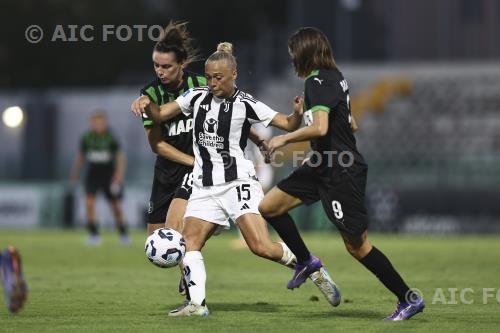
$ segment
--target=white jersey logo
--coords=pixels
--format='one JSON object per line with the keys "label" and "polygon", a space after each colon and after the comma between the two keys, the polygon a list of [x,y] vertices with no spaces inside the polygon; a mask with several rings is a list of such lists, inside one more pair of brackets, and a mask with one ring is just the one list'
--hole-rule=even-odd
{"label": "white jersey logo", "polygon": [[321,85],[324,80],[318,79],[320,78],[315,77],[314,79],[316,82],[317,80],[320,85]]}

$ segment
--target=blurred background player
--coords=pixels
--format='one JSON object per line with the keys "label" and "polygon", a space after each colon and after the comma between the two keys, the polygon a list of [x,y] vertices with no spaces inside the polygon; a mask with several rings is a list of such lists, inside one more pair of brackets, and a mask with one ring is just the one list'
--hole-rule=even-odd
{"label": "blurred background player", "polygon": [[74,161],[70,176],[71,181],[78,181],[82,166],[86,163],[85,187],[87,226],[90,235],[87,241],[88,245],[98,245],[101,243],[95,211],[96,195],[98,191],[102,191],[109,202],[115,219],[116,226],[119,232],[121,244],[128,245],[130,242],[128,236],[120,201],[123,194],[123,184],[125,169],[125,158],[120,148],[120,144],[108,127],[106,116],[103,110],[97,110],[90,116],[90,129],[83,134],[80,141],[80,148]]}
{"label": "blurred background player", "polygon": [[[297,168],[286,178],[280,181],[263,199],[259,208],[263,215],[298,258],[295,272],[288,284],[288,289],[294,289],[304,283],[309,275],[321,268],[321,261],[311,254],[304,243],[288,211],[302,204],[309,205],[320,200],[326,214],[339,230],[348,252],[376,276],[398,299],[396,311],[384,319],[389,320],[406,320],[424,309],[424,301],[409,288],[384,254],[372,245],[368,239],[367,232],[368,221],[364,200],[367,175],[367,166],[356,145],[350,108],[349,89],[346,81],[336,65],[330,43],[324,34],[316,28],[301,28],[288,39],[289,52],[297,75],[305,79],[304,100],[305,109],[304,118],[307,126],[293,132],[272,138],[269,143],[269,153],[272,154],[276,149],[293,142],[310,141],[313,154],[310,161]],[[350,158],[339,161],[341,154],[347,152]],[[336,152],[334,156],[328,154]]]}
{"label": "blurred background player", "polygon": [[15,313],[19,311],[23,306],[27,297],[27,286],[23,274],[20,256],[16,248],[9,246],[7,249],[0,253],[0,279],[3,285],[5,301],[7,307],[10,312]]}

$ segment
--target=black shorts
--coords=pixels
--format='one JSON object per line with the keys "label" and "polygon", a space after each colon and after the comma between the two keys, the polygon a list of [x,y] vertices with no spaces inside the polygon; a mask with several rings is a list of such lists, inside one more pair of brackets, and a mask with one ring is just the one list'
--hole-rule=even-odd
{"label": "black shorts", "polygon": [[192,192],[192,186],[193,178],[192,172],[187,172],[180,182],[174,183],[162,183],[155,174],[148,208],[147,221],[148,224],[159,224],[165,222],[168,210],[173,199],[178,198],[188,200]]}
{"label": "black shorts", "polygon": [[336,225],[338,229],[357,236],[367,230],[368,224],[366,208],[364,202],[365,191],[367,175],[367,167],[362,167],[343,169],[335,175],[331,177],[321,177],[309,165],[304,165],[294,170],[289,176],[278,183],[277,187],[288,194],[300,199],[307,205],[314,203],[321,200],[324,209],[329,219]]}
{"label": "black shorts", "polygon": [[88,173],[85,178],[85,190],[86,194],[96,195],[98,191],[102,191],[107,199],[110,200],[121,199],[123,196],[123,185],[112,185],[112,174]]}

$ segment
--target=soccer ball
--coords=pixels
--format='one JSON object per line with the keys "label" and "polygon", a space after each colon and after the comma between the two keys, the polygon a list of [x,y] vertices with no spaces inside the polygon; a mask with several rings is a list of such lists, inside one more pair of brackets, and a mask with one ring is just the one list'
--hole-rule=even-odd
{"label": "soccer ball", "polygon": [[155,265],[162,268],[168,268],[173,267],[179,264],[183,257],[186,249],[184,240],[179,232],[169,228],[156,229],[146,240],[145,247],[145,252],[148,259]]}

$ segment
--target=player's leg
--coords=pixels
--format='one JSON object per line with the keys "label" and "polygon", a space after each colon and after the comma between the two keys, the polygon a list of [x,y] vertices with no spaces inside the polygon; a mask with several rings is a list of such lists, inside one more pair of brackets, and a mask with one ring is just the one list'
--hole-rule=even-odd
{"label": "player's leg", "polygon": [[[171,202],[166,217],[166,221],[162,227],[171,228],[177,231],[182,233],[183,225],[183,216],[184,216],[187,204],[187,200],[182,198],[174,198]],[[179,283],[178,290],[181,295],[186,295],[187,300],[190,300],[189,292],[187,287],[187,283],[184,278],[183,271],[183,264],[182,261],[179,265],[181,276]]]}
{"label": "player's leg", "polygon": [[310,253],[301,236],[292,218],[288,213],[289,210],[303,203],[310,204],[320,199],[319,198],[318,188],[320,183],[315,174],[310,168],[302,166],[297,169],[269,192],[266,195],[260,204],[259,209],[264,217],[274,228],[282,239],[297,257],[297,263],[294,274],[287,286],[290,290],[296,288],[303,284],[311,274],[321,269],[322,265],[321,261]]}
{"label": "player's leg", "polygon": [[176,310],[169,312],[169,316],[207,316],[209,312],[205,304],[206,292],[205,286],[206,282],[206,272],[203,257],[201,251],[206,242],[217,229],[218,225],[195,217],[190,216],[185,219],[183,231],[182,235],[186,243],[186,252],[183,261],[185,279],[187,283],[191,300]]}
{"label": "player's leg", "polygon": [[87,221],[87,229],[89,233],[89,237],[87,241],[87,245],[100,245],[101,241],[99,234],[98,225],[97,225],[95,209],[95,203],[96,199],[95,192],[87,192],[85,198],[86,213]]}
{"label": "player's leg", "polygon": [[116,198],[111,198],[110,203],[113,213],[115,219],[115,223],[120,236],[120,241],[125,245],[129,245],[130,241],[128,235],[127,227],[125,222],[124,219],[123,208],[122,210],[120,199]]}
{"label": "player's leg", "polygon": [[423,299],[411,290],[391,263],[390,261],[382,252],[372,245],[368,239],[366,230],[357,236],[344,231],[340,231],[347,250],[350,254],[375,275],[387,289],[391,291],[398,299],[398,304],[396,310],[392,315],[387,317],[386,320],[404,320],[408,319],[419,312],[422,312],[425,306]]}
{"label": "player's leg", "polygon": [[292,252],[284,243],[274,242],[271,240],[266,223],[260,214],[250,213],[239,216],[236,220],[243,237],[251,251],[255,254],[261,257],[278,262],[286,266],[293,267],[296,261],[295,255]]}
{"label": "player's leg", "polygon": [[288,246],[297,257],[297,261],[300,263],[307,261],[310,256],[310,252],[302,239],[296,226],[288,211],[302,204],[301,200],[283,191],[275,186],[264,197],[259,206],[259,211],[269,224],[271,224],[280,237]]}

